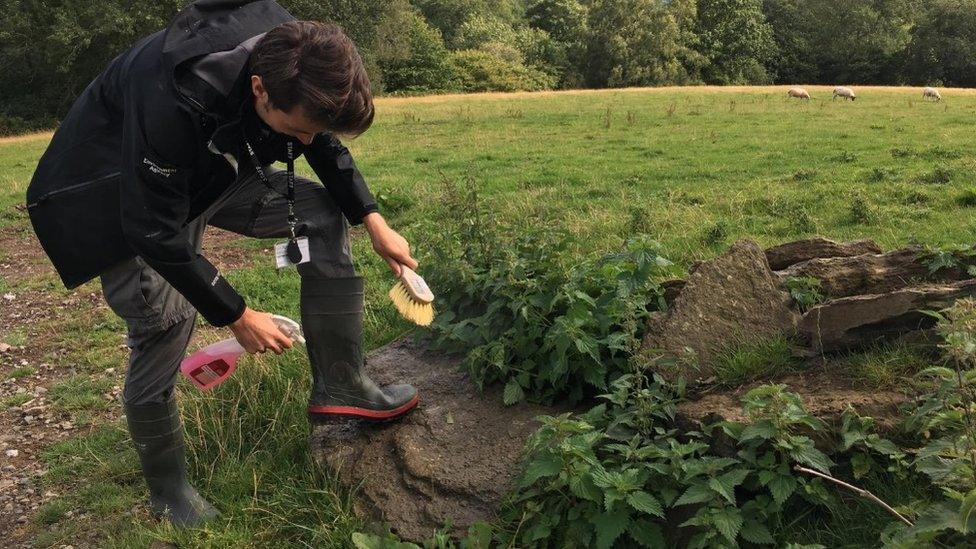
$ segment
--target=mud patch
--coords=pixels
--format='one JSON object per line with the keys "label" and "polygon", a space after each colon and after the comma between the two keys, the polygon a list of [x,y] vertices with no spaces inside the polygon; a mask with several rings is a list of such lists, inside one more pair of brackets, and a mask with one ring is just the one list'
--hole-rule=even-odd
{"label": "mud patch", "polygon": [[401,340],[378,350],[368,358],[367,369],[377,383],[409,382],[417,387],[421,398],[418,408],[399,422],[382,425],[371,425],[348,421],[314,427],[311,439],[312,452],[320,464],[339,473],[343,481],[351,486],[358,486],[367,511],[380,520],[388,522],[397,533],[406,539],[418,541],[428,538],[449,521],[458,533],[465,531],[473,522],[491,519],[519,471],[519,459],[526,440],[539,426],[533,418],[542,414],[555,414],[565,410],[532,405],[502,406],[501,387],[491,387],[480,393],[468,377],[458,371],[460,358],[425,351],[413,343]]}

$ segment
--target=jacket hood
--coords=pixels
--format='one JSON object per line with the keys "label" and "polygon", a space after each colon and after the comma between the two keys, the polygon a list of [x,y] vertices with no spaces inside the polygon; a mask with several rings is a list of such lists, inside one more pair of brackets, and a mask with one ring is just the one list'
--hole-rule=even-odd
{"label": "jacket hood", "polygon": [[198,0],[178,13],[166,30],[162,53],[164,68],[172,76],[174,88],[197,111],[222,117],[228,114],[220,111],[235,88],[252,50],[263,34],[282,23],[296,19],[274,0]]}

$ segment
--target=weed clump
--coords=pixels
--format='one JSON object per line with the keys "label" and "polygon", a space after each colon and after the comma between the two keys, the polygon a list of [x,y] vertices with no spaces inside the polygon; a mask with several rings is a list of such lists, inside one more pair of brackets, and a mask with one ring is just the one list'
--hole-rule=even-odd
{"label": "weed clump", "polygon": [[792,180],[796,182],[810,181],[814,179],[818,176],[818,171],[811,169],[802,169],[792,174]]}
{"label": "weed clump", "polygon": [[953,174],[951,169],[945,166],[936,166],[933,170],[926,174],[924,174],[918,179],[922,182],[932,184],[947,184],[951,182]]}
{"label": "weed clump", "polygon": [[858,158],[858,154],[848,151],[843,151],[843,152],[831,158],[832,161],[843,163],[851,163],[855,162]]}
{"label": "weed clump", "polygon": [[857,224],[870,224],[875,218],[875,213],[873,207],[865,196],[859,192],[855,192],[850,195],[849,200],[849,206],[848,211],[851,222]]}
{"label": "weed clump", "polygon": [[867,179],[869,182],[880,183],[892,180],[895,172],[892,169],[884,167],[874,167],[868,175]]}
{"label": "weed clump", "polygon": [[375,196],[378,205],[384,212],[388,212],[392,216],[396,216],[408,210],[415,205],[415,201],[410,193],[405,193],[396,188],[389,188],[375,192]]}
{"label": "weed clump", "polygon": [[912,189],[905,193],[902,199],[903,204],[911,206],[925,204],[929,203],[933,198],[925,190],[919,189]]}
{"label": "weed clump", "polygon": [[729,235],[729,229],[727,223],[721,220],[716,222],[706,230],[702,239],[705,244],[712,245],[716,245],[725,241]]}
{"label": "weed clump", "polygon": [[787,228],[791,234],[805,234],[818,232],[816,223],[807,210],[801,206],[796,208],[789,209],[786,216],[788,221]]}
{"label": "weed clump", "polygon": [[792,355],[791,343],[785,338],[776,338],[771,340],[744,343],[734,347],[718,357],[713,367],[718,383],[730,386],[736,386],[759,379],[768,379],[773,376],[787,372],[796,366],[797,361]]}
{"label": "weed clump", "polygon": [[976,188],[970,188],[963,191],[956,199],[956,203],[960,206],[969,208],[976,207]]}

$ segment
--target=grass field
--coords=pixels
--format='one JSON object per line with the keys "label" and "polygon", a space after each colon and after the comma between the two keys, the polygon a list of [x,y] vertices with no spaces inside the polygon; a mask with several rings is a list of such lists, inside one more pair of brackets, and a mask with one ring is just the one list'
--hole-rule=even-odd
{"label": "grass field", "polygon": [[[838,239],[874,238],[886,249],[912,242],[941,246],[971,242],[976,232],[976,151],[971,150],[976,94],[969,90],[943,90],[943,103],[924,103],[917,88],[862,88],[856,102],[831,101],[829,88],[810,87],[813,102],[788,101],[784,87],[696,88],[380,99],[374,128],[348,144],[392,224],[410,240],[423,267],[426,237],[449,215],[440,198],[447,183],[467,182],[478,188],[486,206],[500,222],[513,227],[547,225],[573,233],[578,253],[612,250],[634,232],[652,235],[680,270],[745,236],[769,245],[816,234]],[[351,495],[318,471],[308,456],[304,410],[307,387],[304,354],[254,359],[229,382],[206,397],[182,385],[192,470],[198,486],[225,514],[206,530],[177,532],[148,520],[136,461],[120,421],[93,421],[86,433],[47,448],[45,486],[61,495],[33,517],[31,536],[39,546],[59,546],[94,533],[102,544],[124,547],[148,546],[154,539],[172,541],[181,546],[235,547],[244,545],[315,546],[349,545],[351,533],[366,526],[352,511]],[[103,371],[125,364],[118,343],[124,325],[108,312],[95,316],[68,312],[53,325],[10,328],[0,339],[24,338],[41,329],[58,334],[57,346],[69,349],[81,372],[60,382],[54,400],[68,412],[96,417],[107,405],[85,397],[105,391]],[[246,247],[253,260],[227,276],[254,307],[297,316],[297,275],[274,273],[264,242],[231,244]],[[26,214],[17,208],[48,136],[40,135],[0,141],[0,231],[27,230]],[[368,240],[356,232],[354,246],[360,270],[368,279],[367,343],[374,349],[411,329],[386,304],[384,293],[390,282],[385,265],[370,252]],[[0,289],[62,295],[49,270],[27,280],[0,281]],[[849,543],[852,523],[825,524],[819,543]],[[860,365],[882,381],[890,374],[872,361]],[[197,341],[224,335],[204,328]],[[2,378],[20,374],[4,363]],[[95,282],[78,291],[98,290]]]}

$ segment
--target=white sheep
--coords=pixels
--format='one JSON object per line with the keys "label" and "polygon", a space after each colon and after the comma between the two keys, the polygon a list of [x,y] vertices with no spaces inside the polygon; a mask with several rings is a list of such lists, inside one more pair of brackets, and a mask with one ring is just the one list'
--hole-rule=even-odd
{"label": "white sheep", "polygon": [[835,98],[840,97],[843,99],[849,99],[853,102],[856,98],[856,94],[851,88],[842,86],[834,87],[832,99],[837,99]]}
{"label": "white sheep", "polygon": [[925,87],[922,92],[923,100],[930,98],[936,101],[941,101],[941,95],[939,91],[935,88],[931,87]]}
{"label": "white sheep", "polygon": [[803,88],[795,87],[788,90],[788,97],[801,99],[810,100],[811,98],[809,93]]}

